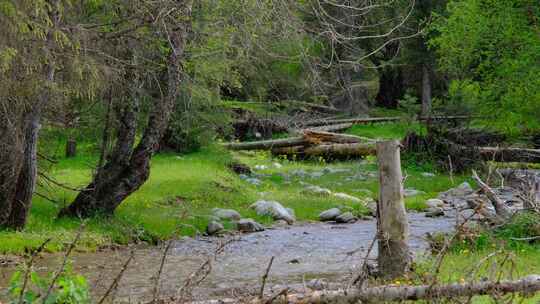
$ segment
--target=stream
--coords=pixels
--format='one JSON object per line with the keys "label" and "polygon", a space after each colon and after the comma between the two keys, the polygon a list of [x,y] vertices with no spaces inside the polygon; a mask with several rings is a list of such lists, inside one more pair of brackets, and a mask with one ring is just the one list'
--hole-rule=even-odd
{"label": "stream", "polygon": [[[362,262],[376,231],[376,220],[365,220],[350,224],[312,223],[302,223],[291,226],[272,229],[257,233],[245,234],[236,236],[234,241],[227,244],[223,253],[219,254],[212,263],[212,268],[206,280],[193,290],[193,296],[198,299],[203,299],[236,296],[255,291],[260,287],[261,278],[265,271],[272,256],[276,257],[269,273],[268,286],[301,284],[314,278],[324,278],[333,282],[342,282],[349,279]],[[186,238],[174,242],[168,254],[160,282],[160,296],[173,296],[186,279],[214,254],[215,250],[227,238],[209,237],[201,237],[196,239]],[[153,280],[159,268],[164,248],[154,247],[145,247],[135,249],[134,259],[124,274],[114,294],[115,303],[135,303],[152,300]],[[87,278],[94,296],[98,297],[106,291],[131,253],[127,248],[118,250],[108,250],[91,253],[74,253],[71,257],[74,271],[83,275]],[[428,218],[422,213],[409,213],[410,231],[410,247],[417,255],[428,247],[424,237],[427,232],[438,232],[451,231],[455,223],[451,217]],[[60,254],[49,254],[38,260],[36,265],[39,272],[46,273],[56,270],[64,257]],[[2,290],[0,297],[5,299],[10,275],[14,272],[14,266],[1,267],[0,284]],[[376,245],[370,257],[376,257]]]}

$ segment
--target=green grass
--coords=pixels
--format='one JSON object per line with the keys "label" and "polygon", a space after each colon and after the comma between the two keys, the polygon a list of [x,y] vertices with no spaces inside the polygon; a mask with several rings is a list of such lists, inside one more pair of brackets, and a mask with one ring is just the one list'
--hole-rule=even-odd
{"label": "green grass", "polygon": [[[528,245],[514,250],[502,250],[497,246],[493,245],[493,248],[479,251],[470,251],[465,249],[458,252],[451,252],[444,257],[437,279],[441,284],[449,283],[478,281],[485,279],[496,281],[500,279],[507,279],[509,280],[521,278],[531,274],[540,274],[540,247]],[[422,283],[423,279],[432,278],[436,263],[436,259],[432,257],[417,258],[416,271],[416,283]],[[526,303],[535,304],[540,302],[540,294],[538,293],[529,297],[516,297],[511,301],[505,303]],[[477,296],[473,298],[472,303],[478,304],[485,303],[496,303],[490,297],[482,296]]]}

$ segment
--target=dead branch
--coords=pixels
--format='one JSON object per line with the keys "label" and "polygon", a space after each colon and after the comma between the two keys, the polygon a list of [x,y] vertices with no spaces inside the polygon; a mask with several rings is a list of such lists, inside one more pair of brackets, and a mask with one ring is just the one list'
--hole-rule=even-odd
{"label": "dead branch", "polygon": [[78,242],[81,236],[85,226],[85,223],[82,223],[74,239],[70,244],[67,250],[62,263],[60,267],[56,272],[53,277],[53,278],[50,283],[46,293],[42,300],[42,304],[48,303],[47,302],[47,300],[58,279],[62,273],[63,273],[68,261],[68,259],[77,242]]}
{"label": "dead branch", "polygon": [[262,282],[260,291],[259,296],[259,297],[261,300],[264,296],[264,290],[268,276],[274,260],[275,258],[276,257],[272,256],[267,267],[265,272],[262,278]]}
{"label": "dead branch", "polygon": [[159,284],[162,273],[166,259],[168,253],[172,245],[172,241],[169,241],[166,246],[162,255],[159,269],[156,275],[154,283],[153,294],[153,299],[151,303],[156,303],[156,302],[159,297]]}
{"label": "dead branch", "polygon": [[128,266],[133,259],[135,251],[131,251],[129,258],[126,261],[120,271],[115,278],[105,293],[101,298],[98,304],[102,304],[110,294],[118,285],[119,282],[123,276],[128,267]]}
{"label": "dead branch", "polygon": [[482,181],[474,169],[471,174],[473,178],[492,203],[495,208],[497,215],[504,219],[508,219],[511,218],[512,214],[511,210],[506,206],[504,202],[500,199],[490,187]]}

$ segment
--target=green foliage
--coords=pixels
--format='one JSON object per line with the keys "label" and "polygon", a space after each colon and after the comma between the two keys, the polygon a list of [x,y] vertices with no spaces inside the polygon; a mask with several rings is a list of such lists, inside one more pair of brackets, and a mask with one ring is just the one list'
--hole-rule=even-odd
{"label": "green foliage", "polygon": [[[23,303],[30,304],[38,303],[55,304],[82,304],[91,303],[89,288],[86,280],[83,276],[75,274],[68,267],[57,279],[47,299],[43,299],[52,283],[54,274],[50,274],[45,277],[32,270],[26,270],[22,269],[15,272],[11,277],[9,291],[11,303],[18,303],[22,292]],[[29,280],[26,282],[26,276],[29,276]]]}
{"label": "green foliage", "polygon": [[452,99],[492,117],[497,126],[512,132],[524,132],[540,129],[540,65],[540,30],[538,26],[540,11],[537,1],[529,0],[507,0],[503,1],[485,0],[455,0],[448,3],[447,16],[439,16],[432,29],[436,35],[431,41],[431,45],[436,48],[441,68],[454,77],[450,94]]}

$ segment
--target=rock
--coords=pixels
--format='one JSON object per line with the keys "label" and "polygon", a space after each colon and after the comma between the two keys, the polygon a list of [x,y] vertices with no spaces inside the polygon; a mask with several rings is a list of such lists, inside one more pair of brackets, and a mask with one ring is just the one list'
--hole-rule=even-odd
{"label": "rock", "polygon": [[275,162],[273,164],[274,167],[279,169],[283,167],[284,166],[279,163]]}
{"label": "rock", "polygon": [[255,210],[259,216],[271,216],[275,220],[283,220],[287,221],[287,223],[291,224],[295,222],[294,212],[292,213],[284,207],[277,201],[270,201],[260,200],[250,206],[250,208],[255,209]]}
{"label": "rock", "polygon": [[334,221],[341,213],[340,209],[336,208],[332,208],[332,209],[327,210],[320,213],[319,218],[322,221]]}
{"label": "rock", "polygon": [[206,229],[207,234],[210,235],[214,235],[224,230],[224,226],[220,223],[215,221],[210,221]]}
{"label": "rock", "polygon": [[264,170],[268,169],[268,166],[264,165],[257,165],[253,168],[255,168],[255,170]]}
{"label": "rock", "polygon": [[362,200],[356,197],[349,195],[345,193],[333,193],[333,197],[334,196],[338,198],[342,199],[359,203],[363,201]]}
{"label": "rock", "polygon": [[441,208],[445,206],[444,201],[443,201],[439,199],[430,199],[426,201],[426,206],[427,204],[428,208],[436,208],[440,207]]}
{"label": "rock", "polygon": [[433,207],[435,208],[428,208],[426,211],[425,216],[428,217],[437,217],[444,216],[444,214],[445,214],[443,209],[438,207]]}
{"label": "rock", "polygon": [[346,212],[342,214],[335,218],[335,221],[338,223],[349,223],[354,222],[358,220],[358,218],[354,216],[351,212]]}
{"label": "rock", "polygon": [[310,177],[314,179],[322,177],[324,174],[323,172],[317,171],[316,172],[312,172],[310,175]]}
{"label": "rock", "polygon": [[312,279],[305,285],[309,288],[313,290],[322,290],[327,289],[329,285],[328,282],[324,279]]}
{"label": "rock", "polygon": [[262,181],[256,178],[251,178],[249,177],[245,179],[246,181],[247,182],[253,185],[254,185],[258,186],[262,184]]}
{"label": "rock", "polygon": [[289,264],[298,264],[300,263],[300,259],[296,258],[293,259],[287,262]]}
{"label": "rock", "polygon": [[307,173],[304,169],[298,169],[291,171],[291,174],[299,177],[304,177],[308,174]]}
{"label": "rock", "polygon": [[248,219],[243,219],[239,220],[236,224],[237,230],[241,231],[242,232],[256,232],[263,231],[265,230],[264,226],[263,226],[252,219],[250,218],[246,218]]}
{"label": "rock", "polygon": [[284,227],[290,225],[286,222],[288,221],[283,220],[279,220],[273,223],[274,228],[275,227]]}
{"label": "rock", "polygon": [[404,189],[404,196],[406,197],[417,196],[415,195],[425,194],[425,192],[418,190],[410,188],[406,188],[408,189]]}
{"label": "rock", "polygon": [[246,165],[240,162],[236,161],[233,162],[228,165],[228,166],[231,170],[237,174],[242,175],[250,175],[252,172],[250,168]]}
{"label": "rock", "polygon": [[436,175],[436,174],[429,172],[424,172],[420,174],[424,177],[435,177]]}
{"label": "rock", "polygon": [[237,211],[230,209],[225,209],[216,208],[212,209],[212,214],[220,219],[225,220],[240,220],[241,216]]}
{"label": "rock", "polygon": [[328,173],[332,174],[337,173],[344,173],[349,172],[352,170],[349,168],[335,168],[327,167],[323,169],[323,172],[328,174]]}
{"label": "rock", "polygon": [[333,193],[328,189],[313,185],[307,185],[302,192],[305,193],[318,195],[323,196],[328,196]]}

